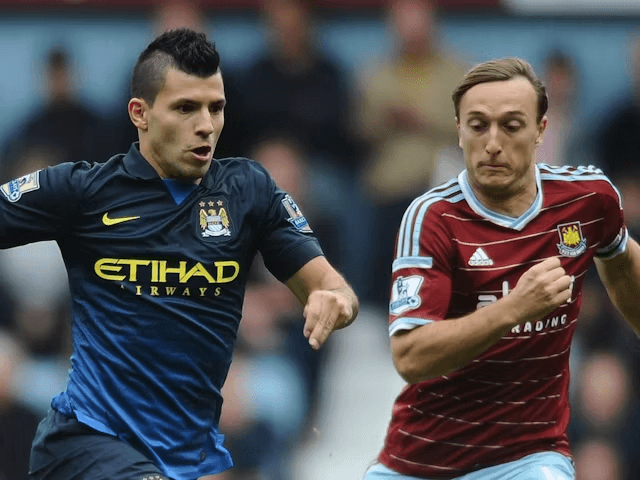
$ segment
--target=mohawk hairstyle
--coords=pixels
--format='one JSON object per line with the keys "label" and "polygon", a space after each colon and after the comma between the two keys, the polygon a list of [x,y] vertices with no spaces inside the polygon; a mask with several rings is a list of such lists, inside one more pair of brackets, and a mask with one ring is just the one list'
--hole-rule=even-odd
{"label": "mohawk hairstyle", "polygon": [[200,33],[186,28],[181,28],[167,31],[153,40],[139,56],[133,70],[130,89],[132,97],[144,99],[151,106],[165,81],[167,71],[169,67],[176,69],[191,75],[195,75],[203,78],[213,75],[220,69],[220,58],[214,43],[209,41],[204,33]]}

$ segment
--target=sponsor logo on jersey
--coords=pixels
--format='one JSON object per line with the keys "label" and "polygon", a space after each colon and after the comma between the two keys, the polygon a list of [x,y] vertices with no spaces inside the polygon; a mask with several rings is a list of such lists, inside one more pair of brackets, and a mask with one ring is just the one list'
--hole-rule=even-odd
{"label": "sponsor logo on jersey", "polygon": [[562,256],[571,257],[577,257],[587,250],[586,240],[583,236],[579,220],[574,222],[566,223],[557,226],[560,242],[557,246],[559,251]]}
{"label": "sponsor logo on jersey", "polygon": [[423,277],[415,275],[414,276],[404,277],[401,276],[396,279],[393,285],[390,306],[390,313],[393,315],[399,315],[411,309],[417,308],[421,303],[419,292],[421,286],[423,282]]}
{"label": "sponsor logo on jersey", "polygon": [[21,198],[22,194],[39,189],[40,188],[39,177],[40,171],[37,171],[12,180],[0,187],[0,189],[6,198],[11,202],[16,202]]}
{"label": "sponsor logo on jersey", "polygon": [[107,212],[103,215],[102,220],[103,224],[107,226],[110,226],[129,221],[138,219],[140,218],[139,216],[117,217],[110,217],[108,216],[108,212]]}
{"label": "sponsor logo on jersey", "polygon": [[197,204],[198,214],[198,233],[201,238],[206,239],[223,239],[231,236],[232,228],[232,224],[227,201],[223,198],[204,198]]}
{"label": "sponsor logo on jersey", "polygon": [[94,265],[94,271],[101,278],[106,280],[135,282],[147,280],[153,283],[178,283],[183,284],[196,277],[200,277],[206,280],[206,283],[213,284],[228,283],[236,279],[240,271],[240,266],[238,262],[232,260],[216,261],[210,266],[206,266],[199,262],[194,263],[185,261],[171,262],[164,260],[101,258]]}
{"label": "sponsor logo on jersey", "polygon": [[131,258],[101,258],[94,263],[94,271],[97,276],[107,281],[118,282],[123,290],[129,290],[139,296],[146,295],[153,297],[217,297],[221,295],[223,286],[232,282],[237,278],[240,272],[240,264],[232,260],[217,261],[206,265],[200,262]]}
{"label": "sponsor logo on jersey", "polygon": [[478,247],[471,257],[467,263],[471,266],[489,266],[493,265],[493,261],[484,251],[481,247]]}
{"label": "sponsor logo on jersey", "polygon": [[289,215],[288,221],[299,231],[305,233],[313,233],[306,219],[295,202],[288,193],[286,194],[282,201],[282,203]]}

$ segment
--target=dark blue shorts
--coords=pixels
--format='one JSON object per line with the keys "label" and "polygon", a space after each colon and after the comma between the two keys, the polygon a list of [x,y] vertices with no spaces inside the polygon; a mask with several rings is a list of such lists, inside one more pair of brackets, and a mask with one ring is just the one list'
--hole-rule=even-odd
{"label": "dark blue shorts", "polygon": [[51,409],[39,425],[33,442],[30,460],[30,478],[34,480],[170,480],[144,456],[132,447],[115,437],[95,430],[71,418]]}

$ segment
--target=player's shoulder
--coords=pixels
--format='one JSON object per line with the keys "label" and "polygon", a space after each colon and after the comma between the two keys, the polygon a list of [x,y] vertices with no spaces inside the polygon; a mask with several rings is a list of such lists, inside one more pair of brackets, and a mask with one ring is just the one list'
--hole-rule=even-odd
{"label": "player's shoulder", "polygon": [[574,190],[577,192],[583,192],[593,193],[599,196],[606,197],[611,197],[620,202],[620,194],[608,176],[599,168],[593,165],[585,166],[572,166],[568,165],[560,166],[554,166],[540,162],[538,166],[541,181],[545,184],[554,185],[563,190]]}
{"label": "player's shoulder", "polygon": [[68,179],[69,183],[76,185],[86,183],[98,177],[110,175],[119,168],[117,165],[123,163],[116,158],[122,156],[116,156],[105,162],[89,162],[85,161],[69,162],[65,162],[52,166],[48,167],[44,170],[51,179]]}
{"label": "player's shoulder", "polygon": [[238,177],[238,181],[254,182],[257,180],[265,181],[271,178],[265,167],[257,161],[243,157],[227,157],[229,158],[213,159],[214,166],[209,171],[219,180],[223,178],[234,177]]}
{"label": "player's shoulder", "polygon": [[440,215],[445,212],[452,211],[457,209],[457,204],[465,199],[461,186],[457,177],[429,190],[423,194],[415,198],[408,207],[406,212],[409,216],[414,217],[418,216],[423,217],[428,214],[433,215]]}

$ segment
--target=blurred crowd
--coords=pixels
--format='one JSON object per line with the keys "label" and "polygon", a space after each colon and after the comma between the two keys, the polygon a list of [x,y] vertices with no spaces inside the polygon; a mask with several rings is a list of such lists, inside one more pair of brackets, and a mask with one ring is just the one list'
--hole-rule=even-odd
{"label": "blurred crowd", "polygon": [[[426,0],[390,0],[384,13],[395,43],[390,56],[351,77],[320,47],[314,26],[318,13],[310,0],[263,0],[261,14],[266,34],[264,52],[247,68],[223,71],[227,98],[226,123],[215,157],[246,156],[263,164],[300,205],[331,262],[345,275],[378,322],[386,322],[390,273],[396,231],[403,212],[414,197],[459,173],[464,167],[457,141],[451,91],[470,63],[441,44],[437,9]],[[294,480],[288,461],[296,446],[312,440],[320,377],[327,357],[333,352],[331,340],[321,352],[312,352],[302,335],[302,312],[294,296],[255,261],[233,362],[225,388],[221,427],[237,467],[219,476],[221,480]],[[64,388],[70,356],[70,311],[65,269],[55,242],[43,242],[0,252],[0,480],[25,480],[29,446],[37,424],[47,411],[51,398]],[[640,410],[639,406],[640,350],[637,337],[614,310],[595,273],[591,271],[583,293],[582,308],[572,352],[572,419],[570,430],[579,480],[630,480],[640,478]],[[543,64],[536,66],[548,88],[550,98],[549,125],[537,159],[549,164],[597,165],[609,175],[622,194],[627,225],[635,238],[640,238],[640,136],[640,42],[629,41],[630,89],[603,119],[581,119],[578,102],[582,80],[579,67],[569,50],[550,50]],[[1,182],[62,161],[102,162],[114,154],[126,152],[138,136],[126,113],[127,91],[111,116],[100,115],[79,100],[72,56],[64,46],[53,45],[42,62],[44,100],[0,150]],[[205,31],[206,15],[190,1],[165,2],[151,15],[155,33],[182,25]]]}

